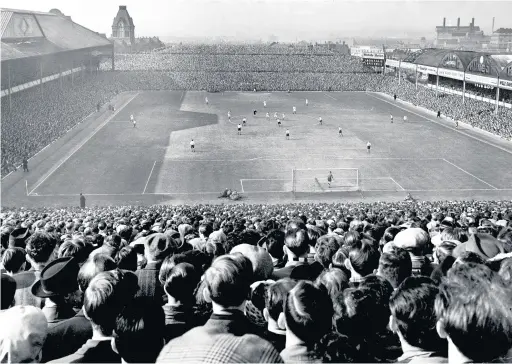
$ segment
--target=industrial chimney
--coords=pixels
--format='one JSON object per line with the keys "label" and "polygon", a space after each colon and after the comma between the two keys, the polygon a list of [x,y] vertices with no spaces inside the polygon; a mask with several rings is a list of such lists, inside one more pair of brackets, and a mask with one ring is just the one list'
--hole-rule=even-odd
{"label": "industrial chimney", "polygon": [[492,33],[494,33],[495,18],[496,17],[493,17],[492,24]]}
{"label": "industrial chimney", "polygon": [[446,18],[443,18],[443,29],[446,25]]}
{"label": "industrial chimney", "polygon": [[460,26],[460,16],[457,21],[457,28],[461,27]]}

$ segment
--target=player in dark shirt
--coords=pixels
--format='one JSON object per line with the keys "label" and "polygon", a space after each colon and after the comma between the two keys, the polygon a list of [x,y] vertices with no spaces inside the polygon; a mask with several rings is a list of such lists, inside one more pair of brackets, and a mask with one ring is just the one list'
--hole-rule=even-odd
{"label": "player in dark shirt", "polygon": [[24,158],[23,161],[23,171],[25,172],[29,172],[28,166],[28,162],[27,158]]}

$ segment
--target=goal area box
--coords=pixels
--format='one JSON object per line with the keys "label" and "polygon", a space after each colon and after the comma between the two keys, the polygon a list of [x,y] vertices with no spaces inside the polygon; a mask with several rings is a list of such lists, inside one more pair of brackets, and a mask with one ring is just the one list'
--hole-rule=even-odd
{"label": "goal area box", "polygon": [[[332,191],[336,192],[345,191],[358,191],[360,187],[359,184],[359,169],[355,168],[328,168],[316,169],[313,168],[309,169],[292,169],[292,192],[327,192]],[[329,186],[328,176],[332,173],[332,178]]]}

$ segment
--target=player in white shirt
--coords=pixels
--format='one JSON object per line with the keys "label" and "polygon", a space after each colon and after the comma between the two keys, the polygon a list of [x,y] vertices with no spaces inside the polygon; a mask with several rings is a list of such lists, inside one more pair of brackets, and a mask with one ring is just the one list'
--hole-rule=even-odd
{"label": "player in white shirt", "polygon": [[339,127],[338,132],[339,137],[342,137],[343,135],[342,129],[343,128]]}
{"label": "player in white shirt", "polygon": [[274,113],[274,118],[277,119],[278,117],[277,112]]}
{"label": "player in white shirt", "polygon": [[266,101],[263,101],[263,105],[265,109],[267,105]]}
{"label": "player in white shirt", "polygon": [[208,99],[209,98],[205,97],[205,102],[207,106],[209,103]]}
{"label": "player in white shirt", "polygon": [[238,132],[238,135],[241,135],[242,125],[240,124],[238,124],[237,128]]}
{"label": "player in white shirt", "polygon": [[244,126],[246,125],[246,118],[244,117],[242,121]]}
{"label": "player in white shirt", "polygon": [[195,152],[195,143],[193,139],[192,139],[190,143],[191,151],[194,152]]}
{"label": "player in white shirt", "polygon": [[404,115],[403,120],[405,122],[407,122],[407,117],[408,116]]}
{"label": "player in white shirt", "polygon": [[280,128],[281,126],[281,120],[279,119],[277,119],[277,124]]}
{"label": "player in white shirt", "polygon": [[393,115],[390,115],[390,120],[392,124],[393,122]]}
{"label": "player in white shirt", "polygon": [[268,112],[266,114],[266,119],[269,120],[270,120],[270,116]]}
{"label": "player in white shirt", "polygon": [[296,108],[297,107],[293,106],[293,114],[296,114]]}
{"label": "player in white shirt", "polygon": [[290,134],[290,133],[289,129],[286,129],[286,139],[289,140]]}
{"label": "player in white shirt", "polygon": [[319,124],[322,125],[323,125],[323,122],[322,117],[319,117],[318,120],[319,120]]}
{"label": "player in white shirt", "polygon": [[282,113],[282,118],[284,122],[285,119],[285,115],[286,114]]}
{"label": "player in white shirt", "polygon": [[370,153],[371,144],[368,140],[367,145],[367,153]]}
{"label": "player in white shirt", "polygon": [[132,121],[134,129],[136,126],[136,121],[133,115],[130,115],[130,120]]}
{"label": "player in white shirt", "polygon": [[309,102],[308,103],[308,99],[305,100],[305,105],[308,106]]}

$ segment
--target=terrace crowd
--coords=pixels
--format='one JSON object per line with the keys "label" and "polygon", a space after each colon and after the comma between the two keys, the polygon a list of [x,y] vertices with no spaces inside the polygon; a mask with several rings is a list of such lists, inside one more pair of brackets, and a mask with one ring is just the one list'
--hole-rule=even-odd
{"label": "terrace crowd", "polygon": [[[154,52],[142,54],[121,54],[115,56],[115,66],[117,70],[125,71],[130,70],[157,70],[181,72],[273,72],[289,72],[298,73],[305,72],[326,73],[366,73],[370,72],[362,63],[360,59],[346,55],[334,54],[323,55],[313,54],[205,54],[198,53],[187,54],[159,53]],[[112,62],[106,61],[100,65],[103,70],[109,70]]]}
{"label": "terrace crowd", "polygon": [[253,205],[216,205],[133,207],[116,206],[75,209],[4,209],[1,215],[1,265],[0,358],[2,362],[102,363],[183,362],[373,362],[442,363],[509,361],[512,344],[512,205],[511,201],[409,202],[392,203]]}

